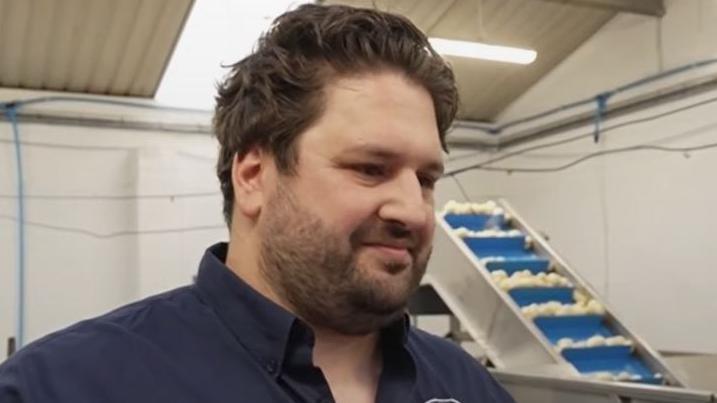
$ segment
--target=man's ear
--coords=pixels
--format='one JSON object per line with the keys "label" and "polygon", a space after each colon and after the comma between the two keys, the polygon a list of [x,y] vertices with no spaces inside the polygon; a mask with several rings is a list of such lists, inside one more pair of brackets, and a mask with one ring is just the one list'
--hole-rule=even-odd
{"label": "man's ear", "polygon": [[264,200],[264,195],[266,191],[263,178],[266,168],[262,150],[258,147],[253,147],[251,150],[243,155],[235,154],[232,164],[232,181],[234,192],[234,200],[236,208],[241,213],[249,217],[255,218],[260,213]]}

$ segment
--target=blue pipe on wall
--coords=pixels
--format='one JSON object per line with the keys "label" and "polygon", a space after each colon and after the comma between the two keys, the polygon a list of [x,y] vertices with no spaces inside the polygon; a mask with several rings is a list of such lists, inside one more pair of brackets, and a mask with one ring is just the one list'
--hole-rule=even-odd
{"label": "blue pipe on wall", "polygon": [[17,305],[16,344],[18,348],[23,346],[24,342],[25,320],[25,292],[26,288],[25,279],[25,211],[24,180],[21,147],[17,117],[17,104],[10,103],[2,105],[2,110],[10,122],[12,127],[15,148],[17,181],[17,192],[18,196],[17,207],[18,218],[17,223],[18,248],[17,257]]}

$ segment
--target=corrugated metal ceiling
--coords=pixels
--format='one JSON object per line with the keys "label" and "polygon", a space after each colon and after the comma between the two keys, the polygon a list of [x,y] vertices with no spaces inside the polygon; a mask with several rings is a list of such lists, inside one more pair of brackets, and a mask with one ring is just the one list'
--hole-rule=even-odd
{"label": "corrugated metal ceiling", "polygon": [[0,0],[0,86],[129,96],[150,97],[154,95],[194,0]]}
{"label": "corrugated metal ceiling", "polygon": [[[187,0],[0,0],[0,87],[10,87],[146,97],[154,96],[194,1]],[[476,121],[493,121],[504,109],[596,32],[619,11],[634,11],[634,0],[330,0],[325,2],[378,8],[406,15],[430,36],[475,41],[536,49],[539,57],[533,64],[525,66],[461,58],[450,58],[456,72],[463,104],[458,118]],[[655,10],[658,16],[662,0],[639,0],[640,9]]]}
{"label": "corrugated metal ceiling", "polygon": [[374,7],[406,15],[431,37],[465,40],[534,49],[539,53],[534,64],[525,66],[463,58],[449,58],[454,67],[463,104],[459,115],[460,119],[479,121],[492,121],[511,103],[598,30],[618,12],[613,10],[551,1],[528,0],[392,0],[331,0],[326,3],[338,3],[366,7]]}

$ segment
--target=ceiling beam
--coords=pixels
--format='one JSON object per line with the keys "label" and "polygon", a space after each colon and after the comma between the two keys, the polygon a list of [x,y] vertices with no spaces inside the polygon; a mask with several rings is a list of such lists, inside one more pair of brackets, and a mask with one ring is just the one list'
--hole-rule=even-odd
{"label": "ceiling beam", "polygon": [[665,13],[665,7],[664,0],[541,0],[558,3],[597,8],[608,10],[662,17]]}

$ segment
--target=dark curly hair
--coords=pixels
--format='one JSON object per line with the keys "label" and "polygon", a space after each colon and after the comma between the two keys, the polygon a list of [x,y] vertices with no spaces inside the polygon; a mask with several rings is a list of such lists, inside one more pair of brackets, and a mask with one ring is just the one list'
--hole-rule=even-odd
{"label": "dark curly hair", "polygon": [[297,154],[294,146],[296,138],[320,117],[325,103],[323,89],[331,80],[342,76],[386,70],[398,71],[428,91],[432,97],[441,144],[446,150],[445,135],[455,116],[458,106],[458,95],[452,70],[430,45],[425,35],[405,17],[381,11],[337,5],[328,6],[307,4],[279,16],[268,31],[259,40],[253,53],[233,65],[224,82],[219,85],[213,126],[220,145],[217,172],[224,199],[223,213],[227,224],[231,224],[234,194],[231,175],[232,162],[235,155],[243,155],[256,145],[269,151],[275,159],[278,169],[283,173],[293,173],[297,162]]}

